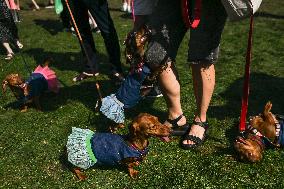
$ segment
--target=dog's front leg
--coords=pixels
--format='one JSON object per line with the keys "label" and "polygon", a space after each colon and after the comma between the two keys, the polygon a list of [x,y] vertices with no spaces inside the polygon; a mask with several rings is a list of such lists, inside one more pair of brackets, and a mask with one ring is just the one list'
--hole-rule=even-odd
{"label": "dog's front leg", "polygon": [[134,167],[139,165],[139,161],[136,160],[136,158],[130,157],[131,158],[126,158],[121,161],[122,164],[126,165],[126,166],[128,170],[128,174],[129,172],[130,177],[134,179],[137,178],[139,171],[135,170]]}
{"label": "dog's front leg", "polygon": [[136,162],[130,163],[128,165],[128,170],[130,177],[134,179],[138,177],[138,175],[139,171],[135,170],[134,167],[139,165],[139,163],[137,160]]}
{"label": "dog's front leg", "polygon": [[27,112],[28,106],[25,104],[21,107],[20,112]]}
{"label": "dog's front leg", "polygon": [[42,111],[39,100],[39,96],[35,96],[33,99],[33,101],[37,110],[38,111]]}
{"label": "dog's front leg", "polygon": [[72,172],[76,175],[75,176],[81,181],[86,180],[87,176],[80,170],[82,169],[76,167],[75,169],[74,167]]}

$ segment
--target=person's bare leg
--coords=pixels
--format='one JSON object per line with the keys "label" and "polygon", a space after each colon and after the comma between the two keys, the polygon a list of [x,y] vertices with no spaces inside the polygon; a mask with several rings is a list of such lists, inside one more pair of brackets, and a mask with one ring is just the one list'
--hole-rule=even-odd
{"label": "person's bare leg", "polygon": [[[168,118],[172,120],[175,119],[183,113],[182,110],[180,100],[180,86],[177,73],[173,64],[172,63],[168,63],[168,67],[159,75],[159,84],[160,86],[168,106]],[[183,125],[186,123],[186,119],[184,115],[178,122],[178,125]],[[165,124],[170,125],[170,123],[166,122],[165,123]]]}
{"label": "person's bare leg", "polygon": [[7,54],[14,54],[13,51],[10,46],[9,43],[5,42],[4,41],[3,45],[5,48],[7,52]]}
{"label": "person's bare leg", "polygon": [[40,8],[35,0],[31,0],[36,9],[36,10],[40,10]]}
{"label": "person's bare leg", "polygon": [[[201,121],[203,122],[207,120],[206,115],[211,99],[214,90],[215,84],[215,69],[213,64],[208,65],[200,64],[194,64],[193,63],[192,68],[193,85],[196,102],[196,109],[197,107],[195,114],[195,121],[199,122]],[[198,125],[192,125],[189,135],[192,135],[200,138],[203,139],[203,134],[204,136],[205,129]],[[194,142],[190,140],[186,140],[182,142],[185,144],[194,144]]]}

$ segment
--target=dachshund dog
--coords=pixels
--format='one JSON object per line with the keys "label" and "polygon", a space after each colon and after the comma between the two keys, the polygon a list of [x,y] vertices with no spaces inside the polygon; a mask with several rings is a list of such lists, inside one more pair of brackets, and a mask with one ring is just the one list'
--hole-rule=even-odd
{"label": "dachshund dog", "polygon": [[51,91],[57,93],[59,89],[59,84],[54,71],[48,67],[53,60],[50,58],[46,58],[43,63],[38,66],[26,81],[17,73],[13,73],[6,76],[2,83],[2,88],[3,94],[5,94],[8,86],[11,90],[16,98],[21,104],[21,112],[26,112],[29,104],[34,103],[37,110],[41,110],[41,108],[39,100],[41,95],[46,91]]}
{"label": "dachshund dog", "polygon": [[81,180],[85,180],[86,177],[81,170],[89,168],[96,164],[97,165],[101,165],[116,166],[121,165],[126,167],[131,178],[136,178],[138,174],[138,171],[134,169],[144,158],[148,152],[149,138],[152,137],[165,137],[170,135],[170,128],[167,126],[160,123],[157,117],[146,113],[140,113],[133,121],[129,128],[129,134],[125,135],[121,135],[112,133],[95,133],[87,129],[72,128],[72,134],[69,135],[66,147],[67,149],[67,153],[70,170]]}
{"label": "dachshund dog", "polygon": [[129,64],[130,64],[130,72],[141,72],[144,62],[144,58],[145,48],[146,44],[149,39],[151,35],[151,32],[149,28],[145,25],[144,25],[137,31],[133,31],[128,33],[126,40],[124,41],[125,49],[125,53],[126,63]]}
{"label": "dachshund dog", "polygon": [[244,133],[244,136],[239,136],[234,143],[234,146],[241,160],[245,160],[251,162],[257,162],[261,161],[263,152],[267,147],[284,147],[284,120],[283,116],[275,115],[271,112],[272,104],[269,102],[266,103],[263,113],[257,116],[250,117],[249,123]]}

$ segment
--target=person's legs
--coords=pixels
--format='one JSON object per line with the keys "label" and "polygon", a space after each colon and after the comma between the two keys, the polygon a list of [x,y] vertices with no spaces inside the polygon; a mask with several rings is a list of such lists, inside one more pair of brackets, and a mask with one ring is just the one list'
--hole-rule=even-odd
{"label": "person's legs", "polygon": [[222,32],[225,24],[226,18],[226,13],[223,6],[219,0],[213,0],[209,1],[203,1],[202,4],[203,9],[199,26],[195,29],[190,30],[189,52],[189,56],[188,61],[191,63],[192,73],[194,94],[196,102],[196,107],[195,116],[190,131],[186,134],[182,140],[182,147],[186,149],[196,147],[202,143],[204,139],[206,130],[208,126],[206,114],[209,106],[214,89],[215,83],[215,72],[214,63],[218,60],[219,46]]}
{"label": "person's legs", "polygon": [[120,47],[118,38],[116,30],[112,19],[110,15],[107,1],[105,0],[98,1],[84,0],[84,1],[88,8],[91,14],[95,20],[99,29],[100,29],[102,37],[104,38],[104,42],[109,56],[109,60],[110,62],[113,66],[113,71],[116,72],[122,73],[122,70],[120,58]]}
{"label": "person's legs", "polygon": [[3,45],[7,52],[7,57],[4,59],[9,60],[13,58],[13,53],[14,55],[13,51],[10,46],[9,43],[5,42],[4,41]]}
{"label": "person's legs", "polygon": [[[196,110],[195,114],[194,121],[199,122],[206,122],[207,118],[206,115],[212,95],[214,90],[215,82],[215,69],[213,64],[212,64],[208,66],[200,64],[196,64],[198,65],[192,65],[192,72],[193,82],[194,94],[196,101]],[[192,135],[197,137],[201,139],[203,139],[205,130],[205,128],[195,124],[193,124],[189,133],[189,135]],[[183,144],[194,144],[194,142],[190,140],[185,140],[184,139]]]}
{"label": "person's legs", "polygon": [[[183,114],[181,105],[180,100],[180,86],[177,73],[174,66],[172,62],[171,62],[167,64],[169,65],[168,66],[159,76],[159,84],[166,100],[168,109],[168,119],[173,120]],[[184,116],[176,123],[180,126],[186,124],[186,119]],[[171,123],[167,122],[164,124],[171,125],[169,124]]]}
{"label": "person's legs", "polygon": [[13,51],[10,46],[9,43],[5,42],[4,41],[3,45],[5,48],[7,52],[7,54],[14,54]]}
{"label": "person's legs", "polygon": [[126,12],[127,10],[127,0],[122,0],[122,4],[121,11]]}

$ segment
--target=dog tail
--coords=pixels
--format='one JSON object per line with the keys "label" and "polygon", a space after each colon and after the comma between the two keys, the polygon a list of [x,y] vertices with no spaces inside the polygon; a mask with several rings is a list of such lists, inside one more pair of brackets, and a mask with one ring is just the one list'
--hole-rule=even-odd
{"label": "dog tail", "polygon": [[54,59],[51,57],[46,57],[40,65],[42,67],[48,66],[54,62]]}

